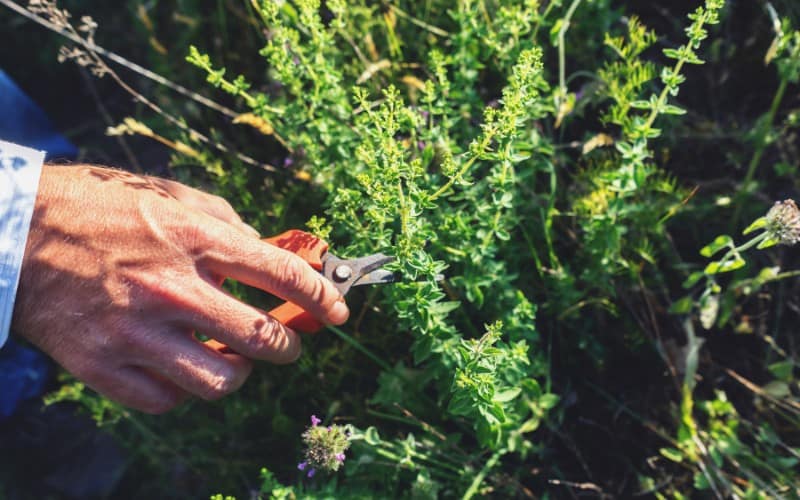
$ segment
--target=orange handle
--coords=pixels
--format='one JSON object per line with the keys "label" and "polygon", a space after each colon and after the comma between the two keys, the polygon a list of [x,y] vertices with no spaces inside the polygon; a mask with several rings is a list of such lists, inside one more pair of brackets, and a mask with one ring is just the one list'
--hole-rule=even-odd
{"label": "orange handle", "polygon": [[315,333],[322,329],[324,325],[315,318],[309,313],[295,304],[286,301],[285,303],[269,311],[269,315],[293,330],[304,333]]}
{"label": "orange handle", "polygon": [[[328,249],[328,244],[324,241],[311,234],[298,230],[290,230],[277,236],[262,240],[273,245],[295,253],[306,261],[316,270],[322,271],[322,257]],[[315,333],[322,329],[324,325],[306,311],[293,303],[287,302],[269,311],[271,316],[293,330],[305,333]]]}

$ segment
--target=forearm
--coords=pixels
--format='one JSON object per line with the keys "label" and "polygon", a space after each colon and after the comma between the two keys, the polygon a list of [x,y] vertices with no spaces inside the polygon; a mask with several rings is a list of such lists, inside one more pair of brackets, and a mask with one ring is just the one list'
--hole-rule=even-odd
{"label": "forearm", "polygon": [[44,153],[0,141],[0,348],[5,343],[10,328],[22,263],[44,157]]}

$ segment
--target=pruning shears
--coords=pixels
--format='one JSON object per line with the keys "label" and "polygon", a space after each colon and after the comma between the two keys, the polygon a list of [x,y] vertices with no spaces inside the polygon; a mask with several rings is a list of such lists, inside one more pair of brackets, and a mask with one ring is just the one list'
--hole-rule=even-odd
{"label": "pruning shears", "polygon": [[[327,279],[331,281],[344,297],[352,287],[368,285],[383,284],[395,282],[397,278],[394,272],[383,269],[385,265],[394,261],[394,257],[379,253],[352,259],[342,259],[329,252],[327,242],[309,233],[299,230],[290,230],[277,236],[265,239],[263,241],[294,253],[302,258]],[[305,333],[313,333],[322,329],[324,325],[303,309],[289,301],[269,311],[270,315],[291,329]]]}

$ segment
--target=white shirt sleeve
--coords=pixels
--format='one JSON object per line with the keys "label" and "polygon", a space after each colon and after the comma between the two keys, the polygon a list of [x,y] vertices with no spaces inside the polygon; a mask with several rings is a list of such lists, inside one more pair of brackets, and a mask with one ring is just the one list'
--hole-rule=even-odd
{"label": "white shirt sleeve", "polygon": [[0,348],[5,343],[8,337],[21,268],[45,153],[0,141]]}

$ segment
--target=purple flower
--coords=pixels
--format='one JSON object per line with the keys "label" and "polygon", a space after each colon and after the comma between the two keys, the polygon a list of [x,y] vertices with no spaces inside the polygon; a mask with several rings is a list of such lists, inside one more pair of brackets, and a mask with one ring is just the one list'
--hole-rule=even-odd
{"label": "purple flower", "polygon": [[423,118],[423,119],[427,120],[430,115],[429,111],[425,110],[421,110],[421,114]]}
{"label": "purple flower", "polygon": [[286,169],[287,168],[293,165],[294,161],[291,157],[286,157],[283,163],[283,165]]}
{"label": "purple flower", "polygon": [[298,464],[297,468],[302,471],[305,470],[308,464],[309,463],[305,461]]}
{"label": "purple flower", "polygon": [[336,460],[341,463],[342,463],[345,461],[346,457],[344,453],[339,453],[335,455]]}
{"label": "purple flower", "polygon": [[315,415],[312,415],[311,418],[311,422],[313,427],[315,427],[321,423],[323,421]]}
{"label": "purple flower", "polygon": [[309,478],[313,478],[316,472],[317,471],[313,468],[308,471],[307,476]]}
{"label": "purple flower", "polygon": [[427,144],[423,141],[418,141],[417,144],[417,148],[422,151],[423,150],[425,149],[426,145]]}

